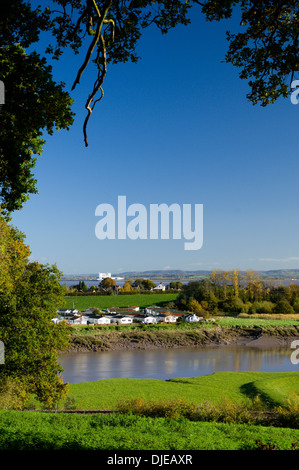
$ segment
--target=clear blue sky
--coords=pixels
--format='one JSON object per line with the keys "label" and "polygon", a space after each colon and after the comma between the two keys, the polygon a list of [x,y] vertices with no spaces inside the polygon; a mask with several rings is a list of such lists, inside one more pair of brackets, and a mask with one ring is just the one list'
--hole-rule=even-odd
{"label": "clear blue sky", "polygon": [[[191,26],[176,28],[163,37],[157,29],[145,32],[138,48],[141,59],[138,64],[110,66],[104,85],[105,97],[95,109],[88,127],[89,147],[84,147],[82,127],[85,116],[84,104],[93,82],[94,70],[90,69],[83,76],[81,83],[71,95],[75,100],[76,122],[69,131],[61,131],[49,136],[42,156],[38,160],[35,171],[38,182],[39,194],[31,197],[22,210],[13,214],[12,223],[25,232],[32,252],[32,259],[45,263],[55,263],[65,274],[109,272],[156,269],[266,269],[299,268],[299,247],[298,178],[299,168],[297,126],[299,122],[299,106],[293,106],[288,98],[268,107],[253,106],[246,98],[248,84],[238,78],[238,70],[223,62],[227,46],[225,32],[231,23],[206,23],[194,8]],[[117,208],[118,195],[126,195],[128,204],[139,203],[147,207],[153,203],[204,204],[204,244],[198,251],[185,251],[183,240],[98,240],[95,235],[97,204],[108,203]],[[53,68],[56,81],[64,80],[69,90],[84,56],[65,54]]]}

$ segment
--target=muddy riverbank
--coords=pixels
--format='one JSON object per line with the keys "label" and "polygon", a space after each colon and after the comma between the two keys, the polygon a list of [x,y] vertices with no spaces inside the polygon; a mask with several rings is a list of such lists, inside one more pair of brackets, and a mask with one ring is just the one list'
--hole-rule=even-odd
{"label": "muddy riverbank", "polygon": [[204,346],[215,346],[232,345],[237,344],[261,348],[278,347],[290,347],[292,341],[299,339],[299,327],[295,327],[275,328],[243,328],[237,327],[223,328],[219,327],[194,330],[177,329],[165,330],[125,330],[119,331],[115,330],[90,332],[82,334],[78,333],[72,334],[68,352],[109,351],[136,350],[182,348]]}

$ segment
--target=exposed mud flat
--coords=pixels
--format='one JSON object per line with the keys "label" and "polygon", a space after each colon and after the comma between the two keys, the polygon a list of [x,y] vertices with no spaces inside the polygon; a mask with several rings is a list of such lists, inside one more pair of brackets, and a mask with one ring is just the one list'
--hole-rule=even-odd
{"label": "exposed mud flat", "polygon": [[219,346],[239,344],[240,345],[264,349],[268,348],[291,347],[291,342],[299,339],[299,331],[296,327],[292,328],[279,329],[276,331],[272,329],[268,332],[258,328],[223,328],[217,327],[215,328],[192,330],[177,329],[169,330],[143,330],[111,331],[94,332],[86,334],[74,334],[71,338],[69,352],[136,350],[180,348],[204,346]]}
{"label": "exposed mud flat", "polygon": [[299,334],[297,338],[293,336],[287,337],[278,336],[278,337],[263,335],[260,336],[260,337],[253,339],[247,343],[246,342],[246,346],[251,347],[253,347],[261,349],[275,349],[288,347],[291,348],[291,345],[293,341],[299,341]]}

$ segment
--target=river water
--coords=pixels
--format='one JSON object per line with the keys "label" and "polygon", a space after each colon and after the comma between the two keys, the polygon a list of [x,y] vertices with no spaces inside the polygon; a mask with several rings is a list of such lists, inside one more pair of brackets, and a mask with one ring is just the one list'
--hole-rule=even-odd
{"label": "river water", "polygon": [[299,371],[299,366],[291,363],[291,355],[293,350],[288,347],[264,349],[264,348],[235,345],[233,346],[201,347],[197,348],[175,349],[113,351],[103,352],[90,352],[64,353],[60,358],[60,363],[64,369],[63,378],[64,382],[74,383],[94,381],[111,378],[148,378],[164,380],[179,377],[191,377],[210,374],[223,371],[251,371],[272,372]]}
{"label": "river water", "polygon": [[[291,359],[292,350],[288,347],[280,348],[265,348],[234,345],[236,346],[224,346],[178,349],[140,350],[76,353],[66,353],[61,356],[60,362],[64,370],[63,377],[65,382],[73,383],[93,381],[111,378],[150,378],[164,380],[177,377],[188,377],[204,375],[224,371],[251,371],[272,372],[299,371],[299,365],[292,364]],[[291,282],[298,284],[299,280],[277,281],[277,285],[287,285]],[[61,285],[66,283],[67,287],[78,283],[78,279],[70,281],[61,281]],[[87,286],[97,285],[99,281],[91,280],[85,282]],[[124,281],[119,281],[118,285],[122,285]]]}

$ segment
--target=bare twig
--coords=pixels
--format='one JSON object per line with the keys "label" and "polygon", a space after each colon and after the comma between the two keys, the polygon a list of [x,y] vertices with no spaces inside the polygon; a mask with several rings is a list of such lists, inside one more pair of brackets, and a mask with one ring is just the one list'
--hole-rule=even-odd
{"label": "bare twig", "polygon": [[[97,53],[101,52],[102,56],[102,68],[101,73],[96,81],[92,92],[89,96],[86,103],[85,108],[87,109],[88,113],[85,119],[83,127],[84,139],[86,148],[88,145],[86,128],[91,114],[93,110],[96,103],[102,99],[104,95],[102,87],[106,75],[107,69],[107,64],[106,51],[105,42],[102,34],[100,35],[101,45],[101,50]],[[91,104],[99,90],[101,90],[102,94],[100,98],[95,101],[91,108]]]}

